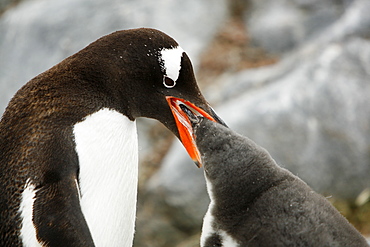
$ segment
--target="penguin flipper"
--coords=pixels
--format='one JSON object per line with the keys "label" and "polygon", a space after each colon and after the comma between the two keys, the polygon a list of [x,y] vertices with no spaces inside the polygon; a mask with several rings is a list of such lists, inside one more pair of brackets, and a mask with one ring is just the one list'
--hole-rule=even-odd
{"label": "penguin flipper", "polygon": [[50,183],[49,183],[36,189],[36,193],[33,211],[33,221],[36,231],[38,241],[45,244],[47,246],[61,246],[65,247],[72,246],[90,247],[94,246],[93,240],[80,206],[79,190],[77,180],[73,178],[66,178],[59,181]]}

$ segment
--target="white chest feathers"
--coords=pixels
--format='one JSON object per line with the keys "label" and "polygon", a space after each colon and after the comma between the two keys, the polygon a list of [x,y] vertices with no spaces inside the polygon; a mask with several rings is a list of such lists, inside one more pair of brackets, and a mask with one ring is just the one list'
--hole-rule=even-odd
{"label": "white chest feathers", "polygon": [[80,172],[79,179],[81,195],[80,204],[94,241],[96,247],[106,246],[132,246],[135,222],[137,193],[138,165],[138,145],[136,127],[136,123],[118,112],[108,109],[103,109],[89,116],[83,121],[74,125],[74,131],[76,146],[76,150],[79,158]]}

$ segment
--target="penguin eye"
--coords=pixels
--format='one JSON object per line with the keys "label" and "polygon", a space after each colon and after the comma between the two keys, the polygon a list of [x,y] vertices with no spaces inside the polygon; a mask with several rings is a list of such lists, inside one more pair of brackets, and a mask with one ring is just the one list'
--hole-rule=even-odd
{"label": "penguin eye", "polygon": [[170,78],[166,76],[164,76],[164,78],[163,83],[165,87],[169,88],[173,88],[176,84],[176,82]]}

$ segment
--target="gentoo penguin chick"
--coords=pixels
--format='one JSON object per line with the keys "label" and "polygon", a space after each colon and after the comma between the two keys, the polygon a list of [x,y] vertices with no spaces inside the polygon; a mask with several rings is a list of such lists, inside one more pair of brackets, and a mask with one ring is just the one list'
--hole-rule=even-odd
{"label": "gentoo penguin chick", "polygon": [[219,124],[210,121],[201,117],[197,117],[185,110],[189,115],[194,127],[194,133],[197,146],[201,154],[208,191],[211,201],[204,220],[201,239],[201,246],[205,247],[218,246],[316,246],[368,246],[361,234],[322,196],[314,192],[307,184],[287,170],[279,167],[266,150],[257,145],[252,141]]}
{"label": "gentoo penguin chick", "polygon": [[116,32],[101,38],[30,81],[18,91],[10,102],[0,122],[0,246],[65,246],[132,246],[135,220],[138,170],[138,148],[135,119],[139,117],[145,117],[157,119],[180,138],[193,160],[199,165],[200,156],[190,131],[191,126],[183,124],[177,113],[180,109],[180,105],[185,105],[200,112],[209,119],[222,123],[202,96],[197,86],[190,59],[174,39],[155,29],[140,28]]}

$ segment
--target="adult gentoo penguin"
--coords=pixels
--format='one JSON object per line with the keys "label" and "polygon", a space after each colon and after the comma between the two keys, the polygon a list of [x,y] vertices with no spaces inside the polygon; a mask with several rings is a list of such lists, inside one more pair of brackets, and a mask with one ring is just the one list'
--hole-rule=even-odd
{"label": "adult gentoo penguin", "polygon": [[189,128],[173,116],[172,111],[177,111],[181,103],[200,112],[206,117],[215,121],[221,122],[203,97],[198,89],[189,57],[172,38],[157,30],[141,28],[116,32],[101,38],[30,81],[18,91],[8,105],[0,123],[0,246],[132,246],[135,219],[138,167],[138,149],[135,119],[139,117],[145,117],[157,119],[179,137],[195,162],[200,163],[199,153],[194,144]]}
{"label": "adult gentoo penguin", "polygon": [[216,246],[220,247],[269,246],[368,246],[361,234],[322,196],[314,192],[307,184],[287,170],[279,167],[266,150],[262,148],[249,139],[219,124],[198,116],[197,112],[182,106],[183,111],[178,115],[189,116],[188,122],[193,124],[193,134],[203,162],[207,188],[211,201],[203,223],[201,246],[205,247]]}

